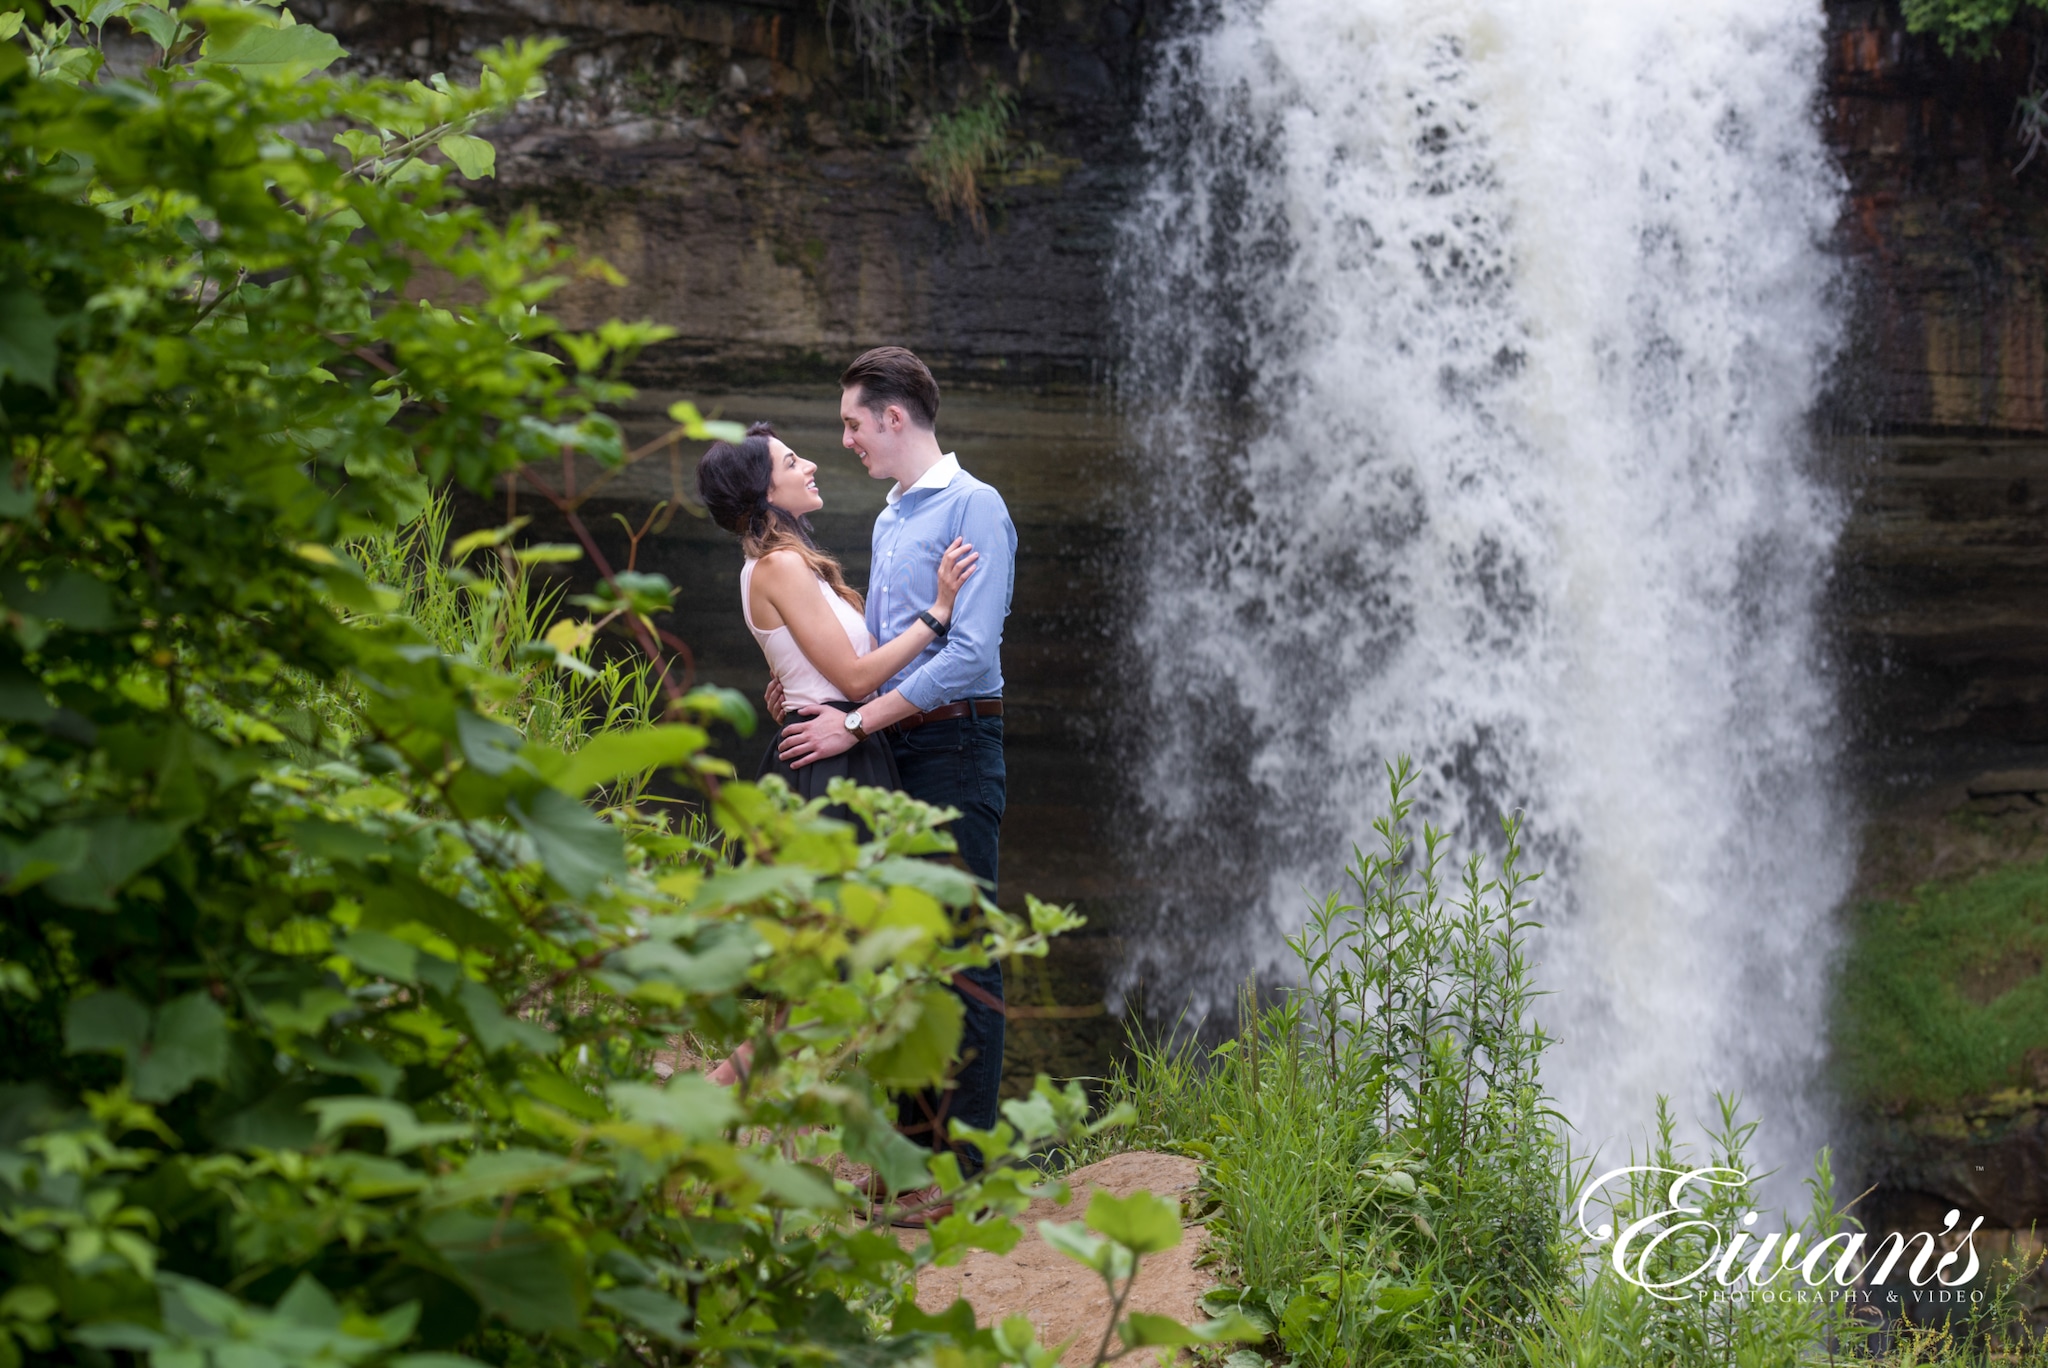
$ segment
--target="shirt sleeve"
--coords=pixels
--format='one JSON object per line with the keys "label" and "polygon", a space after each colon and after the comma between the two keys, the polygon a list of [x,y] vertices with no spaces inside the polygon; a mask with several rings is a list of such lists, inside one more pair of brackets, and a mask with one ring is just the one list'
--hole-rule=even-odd
{"label": "shirt sleeve", "polygon": [[956,597],[952,619],[941,648],[897,686],[903,697],[921,712],[964,697],[976,681],[997,671],[1004,620],[1010,609],[1017,535],[1002,499],[993,489],[976,489],[966,501],[957,535],[966,539],[980,555],[975,569]]}

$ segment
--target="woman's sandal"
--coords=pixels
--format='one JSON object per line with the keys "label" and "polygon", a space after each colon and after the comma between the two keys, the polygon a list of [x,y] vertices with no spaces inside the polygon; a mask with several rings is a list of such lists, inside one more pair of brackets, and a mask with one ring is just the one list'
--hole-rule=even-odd
{"label": "woman's sandal", "polygon": [[930,1224],[953,1214],[953,1203],[945,1198],[942,1187],[935,1185],[900,1194],[901,1207],[891,1216],[890,1224],[894,1227],[912,1229],[925,1229]]}

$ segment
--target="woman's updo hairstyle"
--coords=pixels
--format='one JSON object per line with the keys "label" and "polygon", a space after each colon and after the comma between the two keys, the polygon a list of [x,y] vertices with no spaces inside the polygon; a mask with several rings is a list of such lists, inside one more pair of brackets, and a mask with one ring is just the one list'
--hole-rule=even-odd
{"label": "woman's updo hairstyle", "polygon": [[792,551],[839,595],[857,609],[862,607],[862,597],[845,583],[840,564],[812,541],[808,519],[771,504],[768,496],[774,469],[769,439],[781,440],[770,423],[753,423],[740,442],[714,441],[700,459],[697,474],[699,498],[715,523],[738,536],[747,559],[756,559],[778,550]]}
{"label": "woman's updo hairstyle", "polygon": [[772,468],[769,440],[778,435],[768,423],[754,423],[739,442],[716,441],[703,453],[696,473],[700,498],[716,524],[742,537],[759,530],[776,512],[768,500]]}

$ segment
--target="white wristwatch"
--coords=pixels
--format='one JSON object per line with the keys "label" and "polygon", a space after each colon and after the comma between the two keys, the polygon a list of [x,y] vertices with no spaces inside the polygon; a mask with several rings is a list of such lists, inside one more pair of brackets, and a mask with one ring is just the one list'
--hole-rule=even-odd
{"label": "white wristwatch", "polygon": [[854,737],[857,742],[866,740],[868,736],[862,725],[861,713],[857,710],[845,714],[845,727]]}

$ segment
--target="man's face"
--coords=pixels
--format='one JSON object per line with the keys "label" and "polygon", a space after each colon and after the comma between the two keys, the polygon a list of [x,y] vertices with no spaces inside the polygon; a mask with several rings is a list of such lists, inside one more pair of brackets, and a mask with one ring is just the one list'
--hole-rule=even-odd
{"label": "man's face", "polygon": [[876,413],[866,406],[861,386],[843,389],[840,413],[843,428],[842,445],[856,454],[871,477],[879,479],[895,479],[894,459],[899,451],[904,424],[901,408],[891,405]]}

